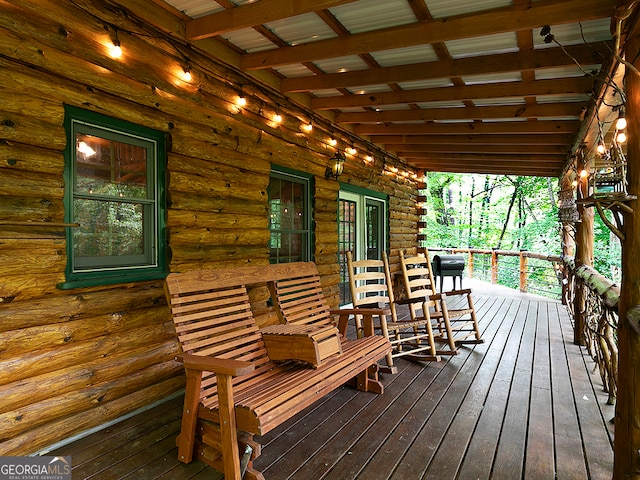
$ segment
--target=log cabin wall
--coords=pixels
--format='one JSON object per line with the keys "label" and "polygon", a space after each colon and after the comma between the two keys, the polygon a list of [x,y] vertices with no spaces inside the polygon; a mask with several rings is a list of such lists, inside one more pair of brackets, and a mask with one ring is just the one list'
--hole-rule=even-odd
{"label": "log cabin wall", "polygon": [[[66,250],[64,220],[64,104],[73,105],[168,133],[168,228],[171,271],[183,271],[196,268],[268,263],[267,187],[272,164],[314,174],[315,260],[323,277],[323,285],[334,306],[338,304],[337,223],[338,182],[323,177],[331,154],[324,139],[331,125],[301,135],[298,119],[309,118],[304,108],[245,78],[241,74],[151,26],[148,21],[107,2],[52,0],[0,0],[0,207],[0,318],[0,455],[26,455],[159,400],[183,388],[182,367],[171,360],[178,349],[160,281],[145,282],[61,291],[56,285],[65,280]],[[351,157],[340,180],[390,195],[390,251],[395,260],[399,249],[416,247],[416,184],[405,177],[381,174],[381,158],[372,166]],[[116,29],[125,54],[118,60],[111,59],[106,52]],[[235,111],[231,99],[240,84],[250,103],[243,111]],[[279,126],[268,126],[263,117],[277,105],[286,122]],[[178,77],[187,60],[195,78],[187,83]],[[139,9],[155,16],[157,5],[134,2]],[[264,310],[260,322],[273,321],[269,311]],[[161,11],[162,21],[171,21],[170,13]],[[396,160],[390,156],[384,161],[391,166]]]}

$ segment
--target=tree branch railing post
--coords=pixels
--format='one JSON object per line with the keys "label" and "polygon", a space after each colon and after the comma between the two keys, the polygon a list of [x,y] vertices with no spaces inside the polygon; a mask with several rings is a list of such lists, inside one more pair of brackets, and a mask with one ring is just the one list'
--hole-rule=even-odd
{"label": "tree branch railing post", "polygon": [[493,284],[497,284],[498,282],[498,267],[499,269],[498,260],[498,253],[496,248],[495,247],[492,249],[491,258],[491,283]]}
{"label": "tree branch railing post", "polygon": [[520,262],[519,278],[520,288],[520,292],[526,293],[528,290],[528,258],[524,250],[520,250],[519,257]]}
{"label": "tree branch railing post", "polygon": [[[618,313],[618,304],[620,296],[620,286],[603,276],[591,267],[584,265],[577,266],[574,257],[563,257],[566,274],[566,304],[575,321],[576,315],[576,306],[575,297],[579,294],[584,297],[584,305],[582,309],[583,321],[582,330],[574,334],[584,339],[584,345],[597,366],[605,390],[608,394],[608,403],[614,405],[617,393],[618,349],[617,343]],[[581,328],[576,321],[573,328]]]}

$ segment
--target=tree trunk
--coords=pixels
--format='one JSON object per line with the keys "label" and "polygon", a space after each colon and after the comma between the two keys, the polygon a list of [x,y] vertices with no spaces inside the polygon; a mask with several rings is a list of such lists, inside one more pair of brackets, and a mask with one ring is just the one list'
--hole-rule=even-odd
{"label": "tree trunk", "polygon": [[[618,397],[616,407],[614,451],[614,479],[640,479],[640,402],[640,342],[637,317],[634,321],[629,315],[640,302],[640,218],[640,202],[635,200],[629,203],[635,213],[625,216],[623,230],[625,239],[622,243],[622,282],[619,306],[619,321],[618,332],[619,352]],[[626,112],[628,131],[636,134],[630,135],[627,148],[628,164],[628,192],[632,195],[640,195],[640,138],[637,134],[640,130],[640,76],[628,70],[625,79],[627,95]],[[637,69],[640,65],[637,53],[640,48],[640,27],[636,24],[625,45],[628,60],[632,58]]]}
{"label": "tree trunk", "polygon": [[515,202],[519,195],[520,190],[519,183],[514,186],[514,190],[510,201],[506,216],[498,243],[497,248],[500,249],[501,247],[502,241],[506,232],[508,225],[511,213]]}
{"label": "tree trunk", "polygon": [[[578,211],[581,222],[577,223],[576,234],[576,268],[585,265],[591,267],[593,263],[594,237],[594,211],[593,207],[586,208],[583,204],[578,204]],[[584,333],[586,314],[587,287],[582,282],[578,281],[575,286],[574,310],[575,314],[574,337],[574,344],[579,345],[585,345]],[[589,197],[589,182],[588,177],[579,177],[579,181],[577,190],[578,199]],[[578,159],[578,172],[587,167],[586,160],[581,154]]]}

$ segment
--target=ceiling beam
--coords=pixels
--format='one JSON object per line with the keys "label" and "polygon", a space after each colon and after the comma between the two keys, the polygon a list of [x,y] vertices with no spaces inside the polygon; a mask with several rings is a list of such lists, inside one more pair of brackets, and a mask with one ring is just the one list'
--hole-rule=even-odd
{"label": "ceiling beam", "polygon": [[569,144],[573,140],[573,135],[567,134],[551,134],[541,135],[537,133],[535,134],[514,134],[506,135],[502,134],[464,135],[448,135],[444,134],[434,135],[373,135],[369,137],[373,143],[389,145],[402,144],[425,145],[446,145],[454,143],[461,145],[477,146],[490,145],[510,145],[510,144],[523,146],[532,145],[557,145],[564,146]]}
{"label": "ceiling beam", "polygon": [[431,161],[441,161],[454,163],[485,162],[489,163],[494,162],[510,166],[513,164],[538,165],[544,165],[551,166],[557,164],[562,164],[567,157],[566,153],[554,155],[541,155],[525,153],[517,154],[495,154],[473,153],[454,153],[436,152],[432,153],[424,152],[403,152],[402,158],[407,159]]}
{"label": "ceiling beam", "polygon": [[546,155],[562,155],[566,157],[568,149],[568,141],[565,146],[555,145],[468,145],[453,143],[446,145],[403,144],[384,144],[385,149],[396,152],[400,157],[410,156],[410,153],[425,153],[429,154],[444,153],[472,153],[472,154],[519,155],[526,151],[527,154]]}
{"label": "ceiling beam", "polygon": [[408,90],[327,97],[316,97],[311,100],[311,109],[316,110],[322,110],[361,107],[372,107],[397,104],[448,101],[466,101],[480,99],[505,98],[511,97],[590,94],[594,82],[593,78],[587,77],[563,78],[561,82],[556,79],[548,79],[533,81],[504,82],[476,85],[466,85]]}
{"label": "ceiling beam", "polygon": [[554,121],[532,121],[475,123],[427,124],[385,125],[375,125],[363,124],[354,127],[354,133],[358,135],[441,135],[445,134],[452,135],[517,134],[575,134],[579,126],[579,121],[552,120]]}
{"label": "ceiling beam", "polygon": [[548,118],[557,117],[563,118],[572,117],[577,121],[582,110],[586,108],[586,102],[564,102],[552,104],[537,104],[529,105],[523,104],[507,106],[468,107],[446,108],[432,108],[413,110],[394,110],[374,112],[337,113],[335,120],[338,124],[378,123],[410,121],[435,121],[458,120],[502,119],[513,118],[532,118],[544,117]]}
{"label": "ceiling beam", "polygon": [[308,76],[282,79],[281,87],[283,92],[294,92],[343,88],[434,79],[495,73],[515,72],[519,71],[570,66],[575,66],[576,61],[582,65],[601,64],[606,55],[610,55],[610,44],[600,43],[595,45],[579,45],[565,47],[564,51],[558,47],[526,50],[518,52],[453,59],[447,59],[421,63],[341,73]]}
{"label": "ceiling beam", "polygon": [[231,31],[264,24],[289,17],[320,10],[352,2],[356,0],[262,0],[258,2],[246,4],[191,20],[186,25],[186,39],[190,41],[207,38]]}
{"label": "ceiling beam", "polygon": [[553,168],[545,167],[540,167],[524,165],[520,166],[516,165],[511,165],[506,167],[503,165],[494,165],[486,163],[472,164],[433,163],[425,163],[415,162],[414,166],[419,169],[424,169],[425,171],[473,174],[515,175],[524,176],[533,176],[558,178],[562,171],[562,166]]}
{"label": "ceiling beam", "polygon": [[545,25],[556,25],[611,16],[615,12],[611,0],[540,0],[540,1],[457,16],[389,28],[308,43],[301,45],[242,55],[241,66],[243,70],[261,69],[328,58],[333,58],[441,42],[484,35],[539,28]]}

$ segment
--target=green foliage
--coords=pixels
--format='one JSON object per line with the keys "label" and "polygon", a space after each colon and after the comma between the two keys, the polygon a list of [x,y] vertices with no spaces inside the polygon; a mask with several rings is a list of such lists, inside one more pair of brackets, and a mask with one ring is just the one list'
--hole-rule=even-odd
{"label": "green foliage", "polygon": [[[561,254],[561,241],[556,194],[558,189],[557,183],[551,179],[539,177],[468,175],[445,173],[429,173],[426,179],[427,212],[426,217],[426,246],[432,248],[477,248],[481,249],[520,250],[557,255]],[[595,233],[595,269],[615,281],[619,281],[620,261],[620,244],[596,214]],[[500,283],[515,287],[519,284],[517,258],[501,257]],[[557,289],[557,280],[552,271],[542,272],[542,266],[531,267],[530,277],[546,285],[545,289]]]}

